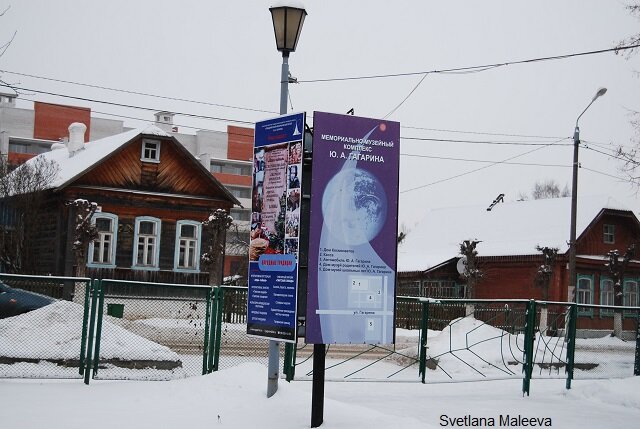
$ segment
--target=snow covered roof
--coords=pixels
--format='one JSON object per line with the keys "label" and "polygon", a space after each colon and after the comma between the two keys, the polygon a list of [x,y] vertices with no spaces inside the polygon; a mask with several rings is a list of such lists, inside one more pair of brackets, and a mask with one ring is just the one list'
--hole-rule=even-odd
{"label": "snow covered roof", "polygon": [[172,137],[154,124],[149,126],[133,129],[126,132],[89,142],[84,144],[83,149],[77,151],[71,157],[67,148],[60,148],[41,154],[36,157],[26,162],[29,163],[34,163],[36,158],[43,158],[48,161],[55,161],[59,167],[58,173],[54,180],[50,183],[49,188],[59,188],[63,187],[85,172],[85,171],[98,163],[141,134],[148,135],[153,135],[165,137]]}
{"label": "snow covered roof", "polygon": [[[141,135],[165,137],[173,139],[176,143],[176,147],[181,149],[187,155],[191,156],[202,171],[213,182],[218,185],[220,191],[224,193],[228,199],[236,205],[242,206],[236,197],[223,185],[194,157],[174,137],[155,125],[149,125],[129,130],[119,134],[81,144],[81,149],[76,151],[71,155],[65,145],[58,143],[54,144],[51,151],[43,153],[29,160],[25,164],[34,165],[38,160],[55,161],[58,167],[57,175],[43,189],[53,189],[58,190],[70,184],[76,179]],[[19,170],[19,166],[12,174]]]}
{"label": "snow covered roof", "polygon": [[[477,248],[479,255],[485,256],[532,255],[540,253],[535,250],[537,245],[558,248],[560,253],[567,253],[570,229],[570,216],[571,198],[555,198],[539,200],[510,202],[497,204],[491,211],[487,211],[487,206],[475,206],[432,209],[410,231],[398,250],[398,271],[416,271],[428,269],[459,255],[459,246],[462,241],[468,239],[476,239],[481,241]],[[603,209],[630,210],[610,197],[603,196],[579,197],[576,228],[578,238]]]}

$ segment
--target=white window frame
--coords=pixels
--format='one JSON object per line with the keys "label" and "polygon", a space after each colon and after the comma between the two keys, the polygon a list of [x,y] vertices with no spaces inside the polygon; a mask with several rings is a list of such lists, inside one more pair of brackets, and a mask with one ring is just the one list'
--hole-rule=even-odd
{"label": "white window frame", "polygon": [[[640,289],[640,285],[637,279],[633,278],[634,279],[625,279],[623,285],[623,306],[630,306],[632,307],[639,306]],[[631,310],[624,312],[625,317],[635,316],[635,312]],[[632,293],[630,285],[635,284],[635,291]]]}
{"label": "white window frame", "polygon": [[[578,275],[576,287],[576,304],[594,304],[594,280],[592,275]],[[578,307],[578,313],[582,315],[593,316],[593,308]],[[585,281],[588,281],[589,287],[588,289],[580,287],[582,282],[584,285]],[[583,296],[589,299],[581,299]]]}
{"label": "white window frame", "polygon": [[[146,162],[159,163],[160,159],[161,141],[152,139],[142,139],[141,161]],[[156,146],[155,153],[155,157],[147,157],[146,154],[147,144],[155,144]]]}
{"label": "white window frame", "polygon": [[608,244],[615,244],[615,225],[611,224],[604,224],[603,227],[603,243]]}
{"label": "white window frame", "polygon": [[[174,271],[181,272],[200,272],[200,267],[201,246],[202,238],[202,226],[200,222],[189,220],[181,220],[176,223],[176,234],[174,256]],[[195,266],[193,267],[189,267],[179,266],[180,251],[181,243],[181,228],[185,225],[195,226],[196,234],[194,250],[195,254],[194,262]]]}
{"label": "white window frame", "polygon": [[[600,280],[600,305],[615,305],[615,285],[612,279],[607,277],[602,277]],[[610,309],[600,308],[599,313],[601,317],[612,316],[614,310]],[[610,284],[610,290],[605,290],[605,284]]]}
{"label": "white window frame", "polygon": [[[161,219],[147,216],[142,216],[135,219],[135,232],[133,246],[133,254],[132,269],[136,269],[154,271],[159,270],[159,256],[160,250],[161,228]],[[155,224],[155,234],[151,236],[146,235],[142,237],[155,238],[154,248],[152,250],[152,264],[138,264],[139,242],[141,237],[140,230],[140,224],[143,222],[151,222]],[[149,243],[145,242],[145,247],[149,245]]]}
{"label": "white window frame", "polygon": [[104,235],[107,235],[99,232],[99,238],[89,243],[87,259],[87,266],[94,268],[116,268],[116,262],[117,235],[118,231],[118,216],[114,214],[101,212],[94,214],[91,221],[92,225],[95,225],[98,218],[103,218],[108,219],[112,222],[111,241],[111,248],[109,254],[110,261],[106,262],[95,262],[93,259],[95,246],[98,242],[101,247],[104,245]]}

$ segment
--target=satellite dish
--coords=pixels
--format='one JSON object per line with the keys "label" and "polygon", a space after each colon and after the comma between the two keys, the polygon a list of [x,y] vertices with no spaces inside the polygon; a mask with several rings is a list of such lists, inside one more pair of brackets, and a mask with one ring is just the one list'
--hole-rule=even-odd
{"label": "satellite dish", "polygon": [[467,260],[466,256],[462,256],[464,257],[459,258],[457,264],[456,263],[456,268],[459,274],[462,275],[465,273],[467,265]]}

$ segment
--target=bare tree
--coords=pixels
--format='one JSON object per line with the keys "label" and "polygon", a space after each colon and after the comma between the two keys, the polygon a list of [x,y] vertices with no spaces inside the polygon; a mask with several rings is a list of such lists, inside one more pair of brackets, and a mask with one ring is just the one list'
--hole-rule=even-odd
{"label": "bare tree", "polygon": [[[0,46],[0,56],[1,58],[12,43],[16,36],[17,32],[17,29],[13,34],[11,38],[6,42],[1,45]],[[0,17],[4,16],[11,6],[7,6],[1,13],[0,11]]]}
{"label": "bare tree", "polygon": [[75,275],[78,277],[86,277],[86,269],[87,253],[90,242],[94,241],[98,236],[98,231],[92,220],[98,206],[95,202],[90,202],[84,199],[77,199],[66,204],[73,209],[72,214],[75,220],[74,225],[73,248],[75,257],[76,271]]}
{"label": "bare tree", "polygon": [[[627,249],[621,262],[619,259],[619,255],[617,250],[609,251],[607,255],[608,261],[607,266],[614,285],[614,304],[617,308],[623,306],[623,295],[624,297],[623,285],[624,275],[629,262],[635,254],[635,245],[631,245]],[[616,308],[614,315],[614,336],[621,338],[622,334],[622,311]]]}
{"label": "bare tree", "polygon": [[247,278],[249,258],[249,245],[250,233],[248,230],[240,228],[238,224],[234,222],[227,232],[226,244],[225,249],[227,255],[231,255],[240,256],[244,262],[238,266],[235,272],[231,272],[231,279],[223,281],[226,284],[246,284]]}
{"label": "bare tree", "polygon": [[[8,41],[1,44],[0,47],[0,59],[4,55],[14,40],[17,34],[17,29]],[[10,84],[6,82],[0,78],[0,83],[4,86],[8,87],[17,92],[15,88]],[[10,5],[0,12],[0,17],[3,17],[11,7]],[[1,72],[0,75],[1,77]]]}
{"label": "bare tree", "polygon": [[36,266],[31,248],[27,243],[31,243],[37,236],[42,209],[46,199],[44,191],[49,188],[53,180],[57,177],[59,166],[55,161],[49,161],[41,157],[37,157],[32,161],[16,167],[8,162],[7,158],[3,154],[0,158],[0,203],[4,215],[0,224],[0,261],[6,270],[12,272],[33,272]]}
{"label": "bare tree", "polygon": [[543,298],[544,300],[548,300],[550,282],[553,275],[553,269],[557,256],[558,248],[543,247],[539,246],[536,246],[536,250],[542,253],[543,260],[542,263],[536,272],[536,274],[534,282],[536,286],[542,288]]}
{"label": "bare tree", "polygon": [[622,162],[620,169],[621,172],[632,185],[637,188],[640,188],[640,167],[639,152],[638,152],[640,144],[640,112],[633,112],[633,118],[631,122],[636,132],[634,144],[637,146],[629,148],[624,146],[617,147],[617,156]]}
{"label": "bare tree", "polygon": [[[631,140],[633,147],[629,149],[623,145],[618,146],[617,157],[622,160],[622,165],[620,168],[621,173],[625,175],[627,179],[636,189],[640,189],[640,165],[638,149],[640,146],[640,112],[636,111],[631,111],[631,123],[635,131],[635,135]],[[624,39],[618,43],[616,53],[625,55],[627,59],[636,54],[640,43],[640,33],[637,33]],[[632,3],[627,5],[626,8],[632,16],[640,19],[640,1],[637,0]]]}
{"label": "bare tree", "polygon": [[[634,54],[638,48],[634,47],[629,49],[626,49],[631,46],[635,46],[640,44],[640,33],[637,33],[624,39],[618,43],[616,53],[621,55],[622,51],[628,57]],[[640,19],[640,2],[636,0],[636,1],[632,3],[625,6],[631,15],[639,19]]]}
{"label": "bare tree", "polygon": [[477,284],[484,277],[484,273],[477,267],[477,257],[478,253],[476,248],[480,241],[476,240],[464,240],[460,245],[460,254],[466,258],[466,263],[464,271],[461,275],[467,280],[467,285],[466,298],[471,299],[475,298]]}
{"label": "bare tree", "polygon": [[532,196],[534,200],[554,198],[565,197],[571,195],[567,185],[561,190],[559,184],[553,180],[547,180],[545,181],[539,181],[534,184],[534,187],[532,192]]}
{"label": "bare tree", "polygon": [[201,260],[203,264],[209,271],[209,285],[220,285],[223,281],[223,261],[225,252],[226,238],[227,231],[233,223],[233,219],[224,209],[216,209],[203,224],[204,235],[208,238],[205,244],[205,251],[202,255]]}

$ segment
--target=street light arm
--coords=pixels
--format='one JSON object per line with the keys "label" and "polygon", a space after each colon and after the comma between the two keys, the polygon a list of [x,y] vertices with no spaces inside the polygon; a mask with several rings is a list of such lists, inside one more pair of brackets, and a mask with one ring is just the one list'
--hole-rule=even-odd
{"label": "street light arm", "polygon": [[607,92],[607,88],[603,87],[599,88],[589,104],[587,106],[578,117],[576,120],[576,130],[578,127],[578,122],[580,118],[589,108],[593,103],[597,99],[602,96]]}
{"label": "street light arm", "polygon": [[594,102],[597,98],[596,96],[587,106],[577,118],[576,121],[576,126],[574,127],[578,128],[578,122],[581,117],[589,108]]}

